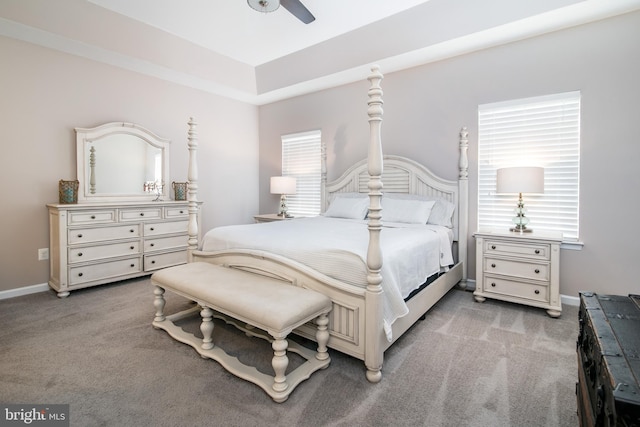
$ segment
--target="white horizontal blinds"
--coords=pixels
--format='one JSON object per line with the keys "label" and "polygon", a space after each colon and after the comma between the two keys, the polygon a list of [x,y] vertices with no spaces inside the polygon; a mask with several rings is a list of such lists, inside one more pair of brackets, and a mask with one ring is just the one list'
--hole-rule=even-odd
{"label": "white horizontal blinds", "polygon": [[287,202],[288,212],[294,216],[317,216],[321,211],[321,130],[315,130],[307,132],[291,134],[282,136],[282,176],[294,176],[297,181],[296,194],[287,196]]}
{"label": "white horizontal blinds", "polygon": [[545,168],[544,194],[523,194],[524,203],[530,223],[529,227],[535,230],[546,230],[561,231],[565,241],[576,241],[578,237],[580,126],[580,92],[571,92],[547,96],[481,105],[478,111],[479,128],[478,161],[479,165],[478,190],[478,226],[482,228],[491,227],[506,229],[511,226],[518,194],[496,194],[496,170],[501,167],[520,166],[540,166]]}

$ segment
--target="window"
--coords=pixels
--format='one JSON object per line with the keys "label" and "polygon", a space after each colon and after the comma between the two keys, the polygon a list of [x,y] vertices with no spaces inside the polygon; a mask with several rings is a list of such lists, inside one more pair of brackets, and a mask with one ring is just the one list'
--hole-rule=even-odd
{"label": "window", "polygon": [[578,241],[580,125],[580,92],[571,92],[560,94],[481,105],[478,111],[479,128],[478,149],[478,227],[483,228],[509,228],[517,201],[517,195],[496,194],[496,170],[501,167],[516,166],[544,166],[544,194],[522,194],[532,230],[562,231],[565,242]]}
{"label": "window", "polygon": [[296,194],[287,196],[288,212],[294,216],[315,216],[321,212],[321,177],[322,173],[321,130],[291,134],[282,136],[282,176],[294,176],[297,181]]}

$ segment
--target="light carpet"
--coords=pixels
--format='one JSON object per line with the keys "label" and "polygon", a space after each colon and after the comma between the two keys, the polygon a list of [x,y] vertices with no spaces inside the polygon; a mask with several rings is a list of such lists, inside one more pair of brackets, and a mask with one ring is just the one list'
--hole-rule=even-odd
{"label": "light carpet", "polygon": [[[153,328],[153,292],[148,277],[74,292],[68,298],[60,299],[51,291],[0,301],[0,403],[40,404],[69,403],[71,426],[265,426],[577,426],[575,387],[577,372],[575,345],[578,332],[577,307],[565,306],[561,319],[551,319],[540,309],[491,300],[476,304],[470,292],[454,289],[385,353],[382,382],[375,384],[367,383],[363,362],[330,349],[331,365],[300,384],[285,403],[275,404],[258,386],[231,375],[214,361],[201,358],[191,347],[172,340],[167,333]],[[261,371],[270,372],[270,346],[266,341],[250,338],[228,326],[216,322],[214,341],[246,363],[256,363]],[[168,292],[166,314],[188,307],[187,301]],[[185,323],[184,328],[197,330],[197,320]]]}

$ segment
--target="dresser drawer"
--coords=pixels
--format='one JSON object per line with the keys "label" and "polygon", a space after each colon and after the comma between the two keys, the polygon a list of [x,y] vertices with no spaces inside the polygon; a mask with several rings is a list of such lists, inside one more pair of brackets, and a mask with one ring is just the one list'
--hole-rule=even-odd
{"label": "dresser drawer", "polygon": [[182,233],[186,234],[188,226],[188,221],[174,221],[144,224],[144,235],[147,237],[152,236],[156,236],[165,234]]}
{"label": "dresser drawer", "polygon": [[165,218],[169,219],[178,218],[188,218],[188,206],[184,205],[184,206],[169,207],[165,207]]}
{"label": "dresser drawer", "polygon": [[114,279],[118,276],[139,273],[142,271],[141,267],[140,256],[127,259],[112,261],[102,263],[85,265],[74,267],[69,267],[69,285],[72,286],[94,281],[112,278]]}
{"label": "dresser drawer", "polygon": [[140,253],[140,241],[132,241],[130,242],[126,242],[111,244],[103,244],[99,246],[73,247],[69,248],[68,261],[70,263],[74,263],[90,261],[106,258],[117,257],[138,254]]}
{"label": "dresser drawer", "polygon": [[67,221],[69,225],[101,224],[108,223],[114,223],[117,219],[115,209],[110,209],[106,210],[86,211],[69,212]]}
{"label": "dresser drawer", "polygon": [[119,215],[120,221],[144,221],[149,220],[160,219],[162,216],[162,210],[161,206],[156,208],[132,209],[124,209],[120,210]]}
{"label": "dresser drawer", "polygon": [[549,302],[548,286],[515,281],[497,277],[485,275],[483,281],[484,292],[498,295],[521,298],[541,302]]}
{"label": "dresser drawer", "polygon": [[161,238],[149,239],[145,240],[144,245],[144,251],[146,252],[162,250],[174,248],[178,248],[182,247],[186,248],[188,239],[187,235],[180,235],[178,236],[167,237]]}
{"label": "dresser drawer", "polygon": [[130,225],[126,225],[105,227],[87,228],[72,229],[68,230],[68,243],[73,244],[93,242],[104,241],[128,238],[137,238],[141,237],[141,230],[139,224],[132,224]]}
{"label": "dresser drawer", "polygon": [[523,257],[534,259],[549,260],[550,258],[550,245],[544,244],[521,244],[497,240],[487,240],[484,244],[484,251],[485,255],[499,255]]}
{"label": "dresser drawer", "polygon": [[521,278],[545,281],[549,281],[549,265],[545,263],[538,263],[487,257],[483,259],[484,267],[484,272]]}
{"label": "dresser drawer", "polygon": [[177,251],[168,253],[149,255],[144,255],[144,271],[150,271],[167,267],[187,263],[187,250]]}

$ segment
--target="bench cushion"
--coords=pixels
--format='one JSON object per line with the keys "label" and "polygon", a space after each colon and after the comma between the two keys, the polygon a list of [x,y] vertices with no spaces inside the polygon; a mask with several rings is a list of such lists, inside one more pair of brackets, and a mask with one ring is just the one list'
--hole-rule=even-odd
{"label": "bench cushion", "polygon": [[329,311],[332,305],[331,300],[321,293],[295,286],[276,279],[244,271],[203,262],[194,262],[157,271],[152,276],[152,282],[161,287],[170,289],[184,296],[204,302],[206,306],[258,327],[265,329],[272,333],[286,333],[305,322],[314,318],[320,313]]}

